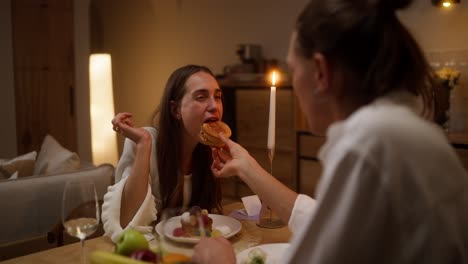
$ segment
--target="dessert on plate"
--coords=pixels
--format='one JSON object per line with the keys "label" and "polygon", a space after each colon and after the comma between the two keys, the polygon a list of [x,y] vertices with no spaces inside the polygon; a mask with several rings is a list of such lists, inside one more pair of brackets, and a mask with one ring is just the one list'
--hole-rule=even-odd
{"label": "dessert on plate", "polygon": [[193,206],[189,212],[183,213],[180,219],[183,231],[186,236],[201,236],[200,229],[204,230],[206,236],[210,236],[212,231],[212,226],[213,220],[208,215],[208,211],[197,206]]}
{"label": "dessert on plate", "polygon": [[188,212],[184,212],[180,217],[180,221],[181,227],[175,228],[173,232],[173,236],[180,237],[199,237],[204,231],[204,236],[209,237],[222,235],[219,230],[213,230],[213,220],[209,216],[207,209],[202,209],[198,206],[193,206]]}

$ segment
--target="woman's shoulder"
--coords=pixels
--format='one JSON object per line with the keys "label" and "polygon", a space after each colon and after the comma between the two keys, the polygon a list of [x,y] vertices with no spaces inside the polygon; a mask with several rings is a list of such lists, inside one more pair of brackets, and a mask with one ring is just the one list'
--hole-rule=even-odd
{"label": "woman's shoulder", "polygon": [[411,123],[411,127],[417,125],[421,120],[412,111],[407,108],[399,106],[383,106],[377,107],[373,106],[369,106],[363,108],[350,118],[346,125],[351,129],[358,129],[358,131],[373,133],[377,132],[382,133],[393,132],[394,130],[398,130],[402,128],[410,128],[406,125]]}
{"label": "woman's shoulder", "polygon": [[146,130],[150,133],[152,140],[153,144],[155,143],[157,136],[157,129],[153,127],[141,127]]}
{"label": "woman's shoulder", "polygon": [[417,97],[402,92],[388,95],[378,99],[370,104],[362,107],[351,116],[346,122],[350,129],[360,131],[364,133],[388,135],[402,136],[402,132],[420,131],[423,130],[434,130],[433,124],[424,119],[419,112],[417,105]]}
{"label": "woman's shoulder", "polygon": [[393,148],[397,146],[404,149],[409,148],[413,148],[421,145],[434,144],[438,142],[442,145],[446,145],[446,139],[442,130],[433,123],[425,119],[407,107],[395,105],[388,105],[376,107],[371,106],[363,109],[346,123],[346,131],[354,136],[356,144],[368,144],[377,145],[380,147],[385,146]]}
{"label": "woman's shoulder", "polygon": [[154,139],[155,137],[156,139],[157,133],[157,132],[156,128],[152,127],[142,127],[149,132],[150,132],[150,133]]}

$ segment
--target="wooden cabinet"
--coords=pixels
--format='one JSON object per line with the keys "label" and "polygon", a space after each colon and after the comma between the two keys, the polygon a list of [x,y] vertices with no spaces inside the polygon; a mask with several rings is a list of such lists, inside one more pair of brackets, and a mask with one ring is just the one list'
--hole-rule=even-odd
{"label": "wooden cabinet", "polygon": [[312,197],[315,197],[315,191],[321,175],[322,173],[322,166],[318,158],[318,154],[320,147],[325,143],[325,137],[312,134],[309,131],[306,119],[297,102],[295,99],[294,128],[295,126],[295,149],[296,153],[295,155],[296,163],[295,161],[296,192],[306,194]]}
{"label": "wooden cabinet", "polygon": [[448,133],[448,138],[452,145],[455,149],[459,157],[465,168],[466,169],[468,169],[468,134],[466,133]]}
{"label": "wooden cabinet", "polygon": [[73,0],[12,0],[13,49],[16,115],[17,144],[18,155],[34,150],[38,151],[46,134],[51,134],[65,147],[73,151],[77,151],[76,134],[76,124],[74,112],[74,87]]}
{"label": "wooden cabinet", "polygon": [[[268,84],[264,83],[230,83],[220,81],[224,96],[224,115],[223,120],[233,129],[233,134],[232,139],[246,148],[265,170],[270,171],[270,163],[268,157],[267,142],[269,115],[270,88]],[[290,85],[285,85],[277,88],[276,105],[276,140],[275,152],[273,162],[273,175],[290,188],[295,189],[294,156],[294,139],[295,135],[294,124],[294,96]],[[236,199],[253,193],[243,182],[236,178],[225,180],[223,193]]]}
{"label": "wooden cabinet", "polygon": [[318,136],[303,130],[297,130],[296,133],[296,192],[306,194],[312,197],[315,197],[315,191],[322,172],[322,166],[318,158],[318,151],[325,141],[325,137]]}
{"label": "wooden cabinet", "polygon": [[[303,114],[299,108],[296,108],[295,116],[296,138],[296,186],[296,191],[313,197],[322,172],[322,167],[318,159],[317,155],[320,148],[325,142],[325,137],[315,135],[306,131],[308,130],[306,121]],[[468,169],[468,134],[462,133],[450,133],[446,135],[454,148],[465,168]]]}

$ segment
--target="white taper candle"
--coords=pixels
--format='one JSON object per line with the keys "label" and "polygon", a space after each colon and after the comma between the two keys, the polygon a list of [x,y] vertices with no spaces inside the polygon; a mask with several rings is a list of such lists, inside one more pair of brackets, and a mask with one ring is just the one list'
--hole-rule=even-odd
{"label": "white taper candle", "polygon": [[273,72],[272,77],[272,83],[270,95],[270,101],[269,118],[268,135],[267,148],[273,153],[274,153],[275,145],[275,139],[276,107],[276,89],[275,85],[276,81],[276,72]]}

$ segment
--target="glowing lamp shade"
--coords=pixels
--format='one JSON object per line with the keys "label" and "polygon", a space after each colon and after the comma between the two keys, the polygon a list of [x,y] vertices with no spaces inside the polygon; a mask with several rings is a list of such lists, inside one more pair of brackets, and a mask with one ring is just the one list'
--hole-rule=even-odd
{"label": "glowing lamp shade", "polygon": [[90,103],[91,125],[91,146],[93,163],[97,165],[104,163],[108,163],[116,165],[118,160],[117,141],[116,133],[112,129],[111,121],[115,114],[114,107],[113,96],[112,77],[111,58],[109,54],[92,54],[90,57],[89,67],[90,85]]}
{"label": "glowing lamp shade", "polygon": [[433,5],[438,7],[449,8],[456,4],[460,3],[460,0],[431,0],[431,1]]}

